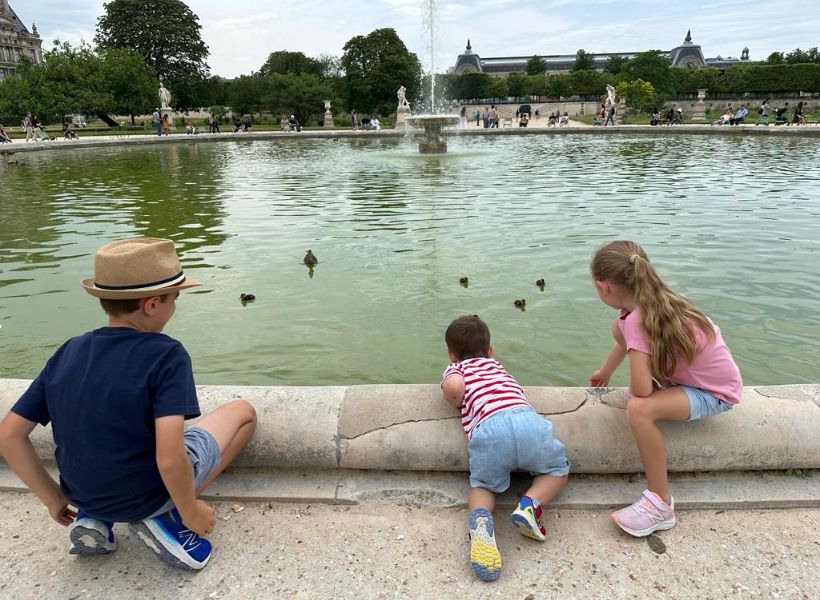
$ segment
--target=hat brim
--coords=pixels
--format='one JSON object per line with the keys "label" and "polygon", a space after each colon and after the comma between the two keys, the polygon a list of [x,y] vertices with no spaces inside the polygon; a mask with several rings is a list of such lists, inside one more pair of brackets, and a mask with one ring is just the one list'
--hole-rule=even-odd
{"label": "hat brim", "polygon": [[187,277],[181,284],[150,290],[109,290],[96,287],[94,279],[85,279],[80,282],[82,286],[88,294],[98,298],[120,300],[138,299],[164,295],[175,292],[202,285],[200,281]]}

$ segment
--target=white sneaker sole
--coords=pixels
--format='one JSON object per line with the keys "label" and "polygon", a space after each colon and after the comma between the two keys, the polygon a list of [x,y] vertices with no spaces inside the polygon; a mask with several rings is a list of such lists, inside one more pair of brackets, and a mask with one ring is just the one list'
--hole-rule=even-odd
{"label": "white sneaker sole", "polygon": [[109,532],[106,526],[95,519],[90,519],[84,518],[74,522],[70,527],[69,536],[69,553],[79,555],[101,555],[113,553],[117,548],[116,538],[112,543],[108,541]]}

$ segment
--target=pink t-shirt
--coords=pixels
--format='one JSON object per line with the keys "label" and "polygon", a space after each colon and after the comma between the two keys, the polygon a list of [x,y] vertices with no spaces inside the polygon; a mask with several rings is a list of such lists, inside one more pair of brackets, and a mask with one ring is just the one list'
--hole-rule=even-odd
{"label": "pink t-shirt", "polygon": [[[743,386],[740,374],[729,349],[723,340],[719,327],[710,320],[714,329],[715,339],[711,344],[699,327],[693,327],[697,344],[700,350],[690,365],[683,358],[677,361],[676,368],[669,380],[671,384],[688,386],[703,389],[719,399],[731,404],[739,404]],[[626,342],[627,350],[635,350],[651,355],[651,348],[642,327],[639,309],[635,308],[631,313],[622,309],[618,322],[618,326]]]}
{"label": "pink t-shirt", "polygon": [[469,440],[475,428],[484,420],[496,412],[516,407],[529,406],[521,386],[504,368],[499,362],[491,358],[470,358],[449,365],[442,376],[442,382],[451,376],[459,375],[464,379],[465,391],[461,409],[462,426]]}

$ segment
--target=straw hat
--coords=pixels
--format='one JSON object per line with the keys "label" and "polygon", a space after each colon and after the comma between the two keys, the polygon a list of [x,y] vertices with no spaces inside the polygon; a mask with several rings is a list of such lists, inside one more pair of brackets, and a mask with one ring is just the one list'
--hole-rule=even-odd
{"label": "straw hat", "polygon": [[103,246],[96,252],[95,259],[94,278],[82,280],[81,284],[88,293],[95,297],[109,299],[136,299],[167,294],[201,285],[199,281],[186,277],[182,269],[172,240],[156,238],[134,238],[114,241]]}

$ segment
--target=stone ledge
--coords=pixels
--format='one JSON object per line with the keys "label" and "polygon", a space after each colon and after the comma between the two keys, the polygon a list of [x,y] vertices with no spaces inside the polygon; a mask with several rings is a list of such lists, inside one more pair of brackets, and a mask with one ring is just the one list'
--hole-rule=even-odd
{"label": "stone ledge", "polygon": [[[259,418],[258,432],[235,466],[268,469],[369,469],[383,471],[468,471],[466,440],[460,426],[457,412],[442,399],[438,385],[373,385],[369,386],[295,387],[268,387],[200,386],[198,390],[203,413],[231,399],[245,397],[255,405]],[[745,387],[742,403],[732,411],[701,421],[689,423],[663,423],[670,472],[735,471],[820,468],[820,385],[805,385]],[[643,470],[625,414],[626,392],[623,388],[558,388],[530,387],[525,389],[534,408],[553,422],[556,436],[566,444],[573,473],[635,473]],[[28,386],[28,380],[0,379],[0,413],[5,413]],[[39,456],[52,461],[54,449],[50,428],[37,427],[31,437]]]}

